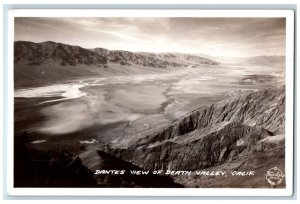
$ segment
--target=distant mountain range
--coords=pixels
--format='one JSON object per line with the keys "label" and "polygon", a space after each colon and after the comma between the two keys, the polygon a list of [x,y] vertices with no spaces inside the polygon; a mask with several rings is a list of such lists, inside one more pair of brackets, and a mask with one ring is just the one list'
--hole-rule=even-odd
{"label": "distant mountain range", "polygon": [[14,43],[14,60],[15,64],[22,62],[28,65],[54,64],[65,66],[67,65],[74,66],[82,64],[89,65],[102,65],[107,63],[106,57],[98,54],[90,50],[77,46],[72,46],[60,43],[56,43],[51,41],[40,43],[36,43],[25,41],[18,41]]}
{"label": "distant mountain range", "polygon": [[108,63],[116,63],[122,65],[138,65],[161,68],[172,67],[182,67],[193,66],[203,64],[215,65],[220,64],[216,61],[194,55],[166,53],[161,54],[147,53],[137,53],[119,50],[108,50],[103,48],[87,49],[81,47],[48,41],[40,43],[36,43],[25,41],[16,41],[14,44],[14,60],[15,64],[20,63],[24,63],[28,65],[36,66],[44,64],[52,64],[62,66],[76,66],[80,65],[97,66],[104,66]]}
{"label": "distant mountain range", "polygon": [[164,53],[133,52],[118,50],[110,50],[102,48],[87,49],[79,46],[70,45],[49,41],[37,43],[26,41],[14,41],[14,81],[15,87],[26,87],[39,86],[56,82],[60,82],[65,80],[76,79],[84,77],[106,77],[122,75],[129,75],[135,73],[141,74],[151,72],[155,72],[159,71],[150,68],[157,68],[161,69],[177,67],[188,68],[201,68],[201,66],[216,66],[221,62],[247,65],[248,66],[285,67],[285,56],[263,56],[244,58],[239,58],[231,59],[227,62],[221,58],[200,54]]}

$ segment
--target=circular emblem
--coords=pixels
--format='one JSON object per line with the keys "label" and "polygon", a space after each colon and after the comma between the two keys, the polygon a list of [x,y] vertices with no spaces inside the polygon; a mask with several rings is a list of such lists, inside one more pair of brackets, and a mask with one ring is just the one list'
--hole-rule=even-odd
{"label": "circular emblem", "polygon": [[274,185],[279,185],[282,181],[285,175],[283,173],[279,168],[275,167],[270,169],[269,169],[266,174],[266,179],[271,185],[276,186]]}

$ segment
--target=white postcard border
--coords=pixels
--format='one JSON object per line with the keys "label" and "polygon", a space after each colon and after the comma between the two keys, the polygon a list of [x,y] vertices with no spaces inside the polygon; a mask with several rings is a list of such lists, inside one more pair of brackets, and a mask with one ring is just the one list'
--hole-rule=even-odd
{"label": "white postcard border", "polygon": [[[8,73],[9,77],[7,86],[8,90],[8,105],[9,113],[6,119],[8,120],[7,137],[7,162],[7,190],[9,195],[50,195],[63,196],[67,195],[78,196],[288,196],[292,195],[293,189],[293,111],[294,69],[294,14],[292,10],[148,10],[136,9],[132,10],[126,9],[87,9],[83,10],[49,9],[19,9],[19,10],[9,10],[8,51]],[[286,166],[285,172],[286,178],[286,189],[271,189],[235,188],[13,188],[13,141],[13,114],[14,110],[13,101],[14,92],[13,85],[13,53],[14,31],[14,17],[21,17],[26,17],[248,17],[252,18],[263,17],[267,18],[278,17],[286,17],[286,126],[285,124],[286,136],[285,158]]]}

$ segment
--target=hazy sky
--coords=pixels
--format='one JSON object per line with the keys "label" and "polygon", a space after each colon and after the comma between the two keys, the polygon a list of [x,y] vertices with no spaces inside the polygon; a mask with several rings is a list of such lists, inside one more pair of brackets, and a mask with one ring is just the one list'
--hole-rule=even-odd
{"label": "hazy sky", "polygon": [[193,53],[199,53],[217,56],[238,56],[277,55],[285,55],[285,18],[55,18],[17,17],[15,20],[15,40],[23,40],[35,42],[53,41],[90,48],[101,47],[109,49],[115,49],[133,51],[156,52],[170,52]]}

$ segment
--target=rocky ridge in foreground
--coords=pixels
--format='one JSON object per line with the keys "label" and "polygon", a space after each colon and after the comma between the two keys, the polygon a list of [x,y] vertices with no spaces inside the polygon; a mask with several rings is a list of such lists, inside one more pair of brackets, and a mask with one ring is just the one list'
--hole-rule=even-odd
{"label": "rocky ridge in foreground", "polygon": [[111,153],[117,157],[130,162],[144,169],[153,170],[161,169],[184,170],[197,170],[219,165],[238,156],[242,152],[246,149],[250,150],[252,147],[256,147],[258,142],[271,137],[284,134],[285,114],[285,87],[281,87],[254,91],[245,91],[241,94],[232,94],[230,97],[212,105],[200,108],[187,115],[182,119],[175,122],[168,127],[153,134],[141,139],[136,144],[124,149],[120,148],[112,150]]}

